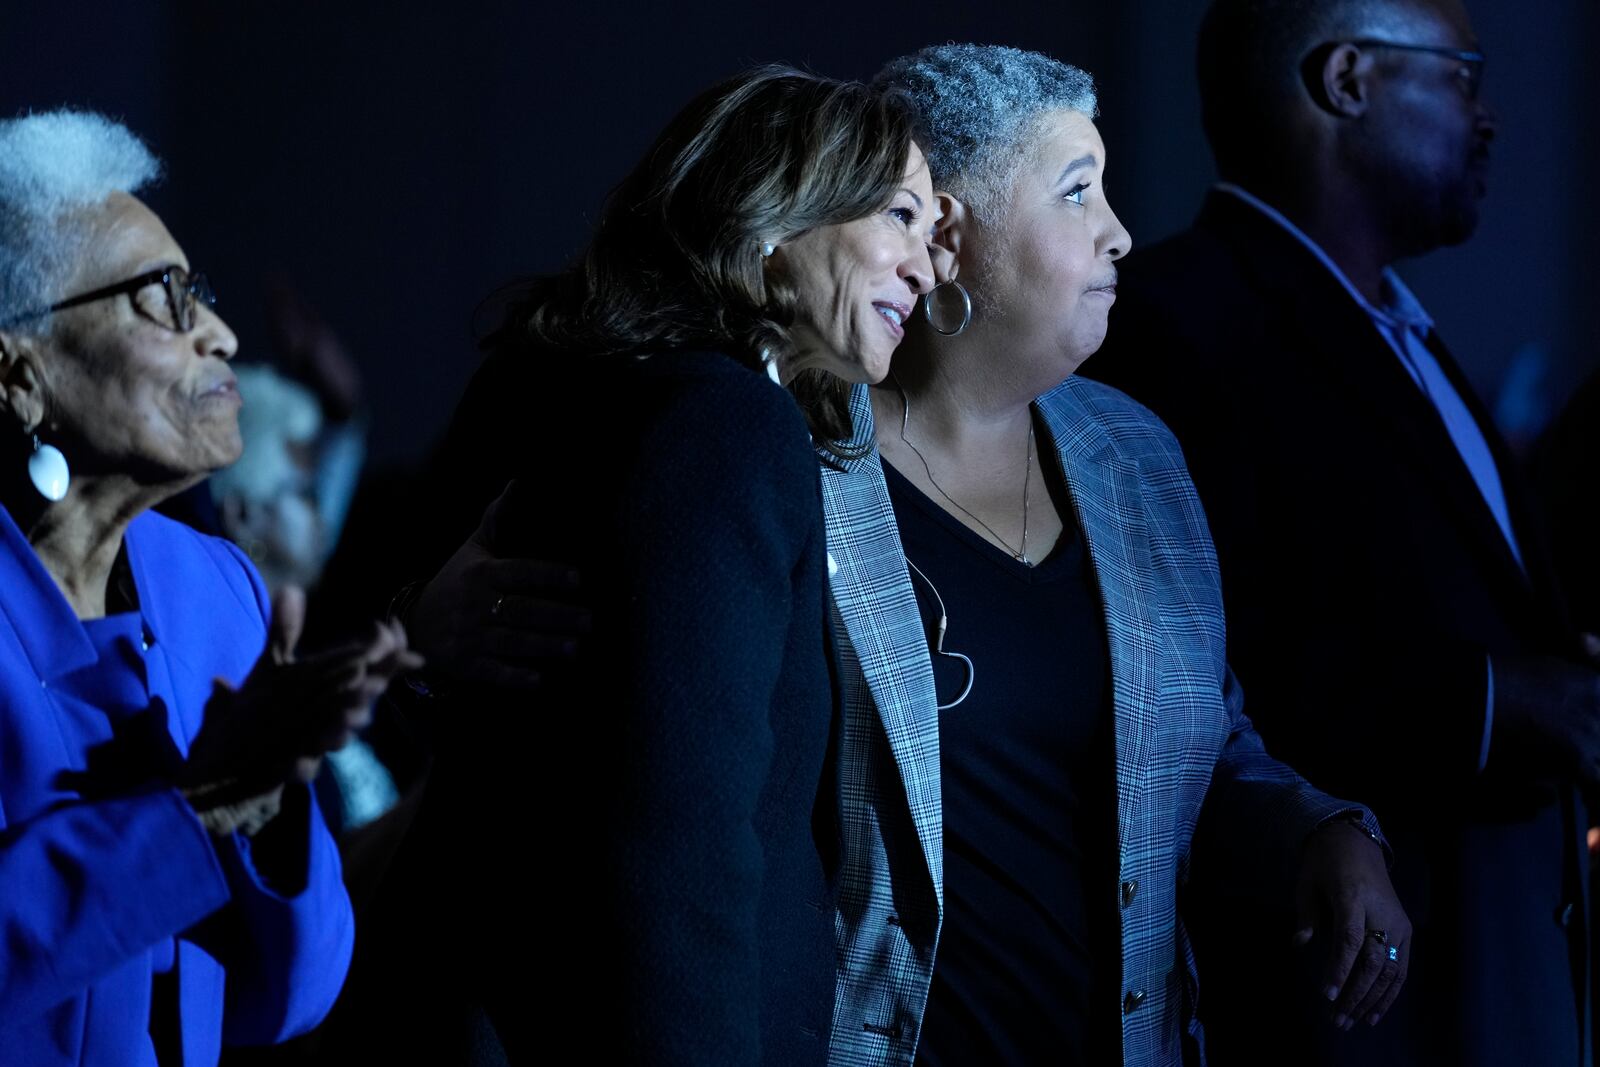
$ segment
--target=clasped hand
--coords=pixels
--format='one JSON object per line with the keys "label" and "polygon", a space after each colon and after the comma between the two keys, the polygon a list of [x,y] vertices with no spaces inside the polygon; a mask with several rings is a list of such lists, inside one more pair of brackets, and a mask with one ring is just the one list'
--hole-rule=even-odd
{"label": "clasped hand", "polygon": [[397,674],[421,667],[423,658],[408,648],[404,628],[397,622],[378,622],[369,638],[301,659],[294,656],[304,619],[304,595],[291,587],[276,596],[268,645],[244,683],[235,689],[219,678],[206,708],[203,726],[194,738],[176,784],[212,834],[254,833],[276,815],[285,784],[313,780],[325,753],[339,749],[369,723],[372,705]]}

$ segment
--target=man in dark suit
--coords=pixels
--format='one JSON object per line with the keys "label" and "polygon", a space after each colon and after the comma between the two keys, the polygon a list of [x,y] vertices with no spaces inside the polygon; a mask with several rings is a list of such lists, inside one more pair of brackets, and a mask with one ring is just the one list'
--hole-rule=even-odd
{"label": "man in dark suit", "polygon": [[1587,817],[1579,791],[1596,780],[1600,748],[1600,680],[1567,627],[1515,465],[1482,406],[1391,263],[1468,239],[1476,224],[1495,119],[1477,97],[1483,58],[1458,0],[1215,0],[1201,29],[1199,63],[1205,125],[1222,177],[1190,231],[1127,259],[1106,346],[1083,369],[1146,402],[1179,436],[1214,530],[1229,617],[1229,652],[1268,747],[1326,791],[1362,799],[1379,812],[1395,849],[1394,882],[1416,927],[1408,988],[1381,1027],[1336,1017],[1334,1028],[1296,1012],[1287,916],[1265,920],[1250,891],[1194,871],[1201,979],[1199,1006],[1215,1063],[1588,1064]]}

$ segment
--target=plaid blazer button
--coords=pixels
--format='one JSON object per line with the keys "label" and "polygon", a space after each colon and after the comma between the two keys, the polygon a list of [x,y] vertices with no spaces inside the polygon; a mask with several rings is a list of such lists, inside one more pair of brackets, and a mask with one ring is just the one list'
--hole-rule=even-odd
{"label": "plaid blazer button", "polygon": [[1125,998],[1123,1008],[1124,1014],[1130,1014],[1134,1011],[1143,1003],[1146,998],[1146,994],[1144,990],[1133,990],[1128,992]]}
{"label": "plaid blazer button", "polygon": [[1131,906],[1138,889],[1138,884],[1137,880],[1129,880],[1121,883],[1120,888],[1120,897],[1121,907],[1125,909]]}

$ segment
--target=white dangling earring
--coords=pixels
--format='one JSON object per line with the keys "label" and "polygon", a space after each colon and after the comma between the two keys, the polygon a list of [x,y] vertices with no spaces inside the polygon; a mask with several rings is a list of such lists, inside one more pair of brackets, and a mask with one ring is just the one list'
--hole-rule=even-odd
{"label": "white dangling earring", "polygon": [[763,347],[760,353],[760,359],[764,366],[768,377],[773,383],[781,387],[782,383],[776,361],[769,348]]}
{"label": "white dangling earring", "polygon": [[42,443],[35,433],[32,437],[33,449],[28,461],[28,472],[30,480],[37,491],[50,502],[59,502],[66,495],[70,479],[68,464],[62,452],[54,446]]}

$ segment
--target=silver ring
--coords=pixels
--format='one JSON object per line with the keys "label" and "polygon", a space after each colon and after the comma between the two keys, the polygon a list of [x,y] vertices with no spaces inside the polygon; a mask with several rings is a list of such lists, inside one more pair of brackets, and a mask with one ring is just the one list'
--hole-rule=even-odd
{"label": "silver ring", "polygon": [[501,613],[502,607],[506,598],[503,594],[494,601],[489,613],[493,617],[498,617]]}
{"label": "silver ring", "polygon": [[1387,947],[1387,959],[1392,962],[1397,962],[1398,956],[1398,947],[1391,945]]}
{"label": "silver ring", "polygon": [[1380,930],[1367,930],[1366,936],[1377,941],[1381,945],[1388,946],[1388,937],[1386,931]]}

